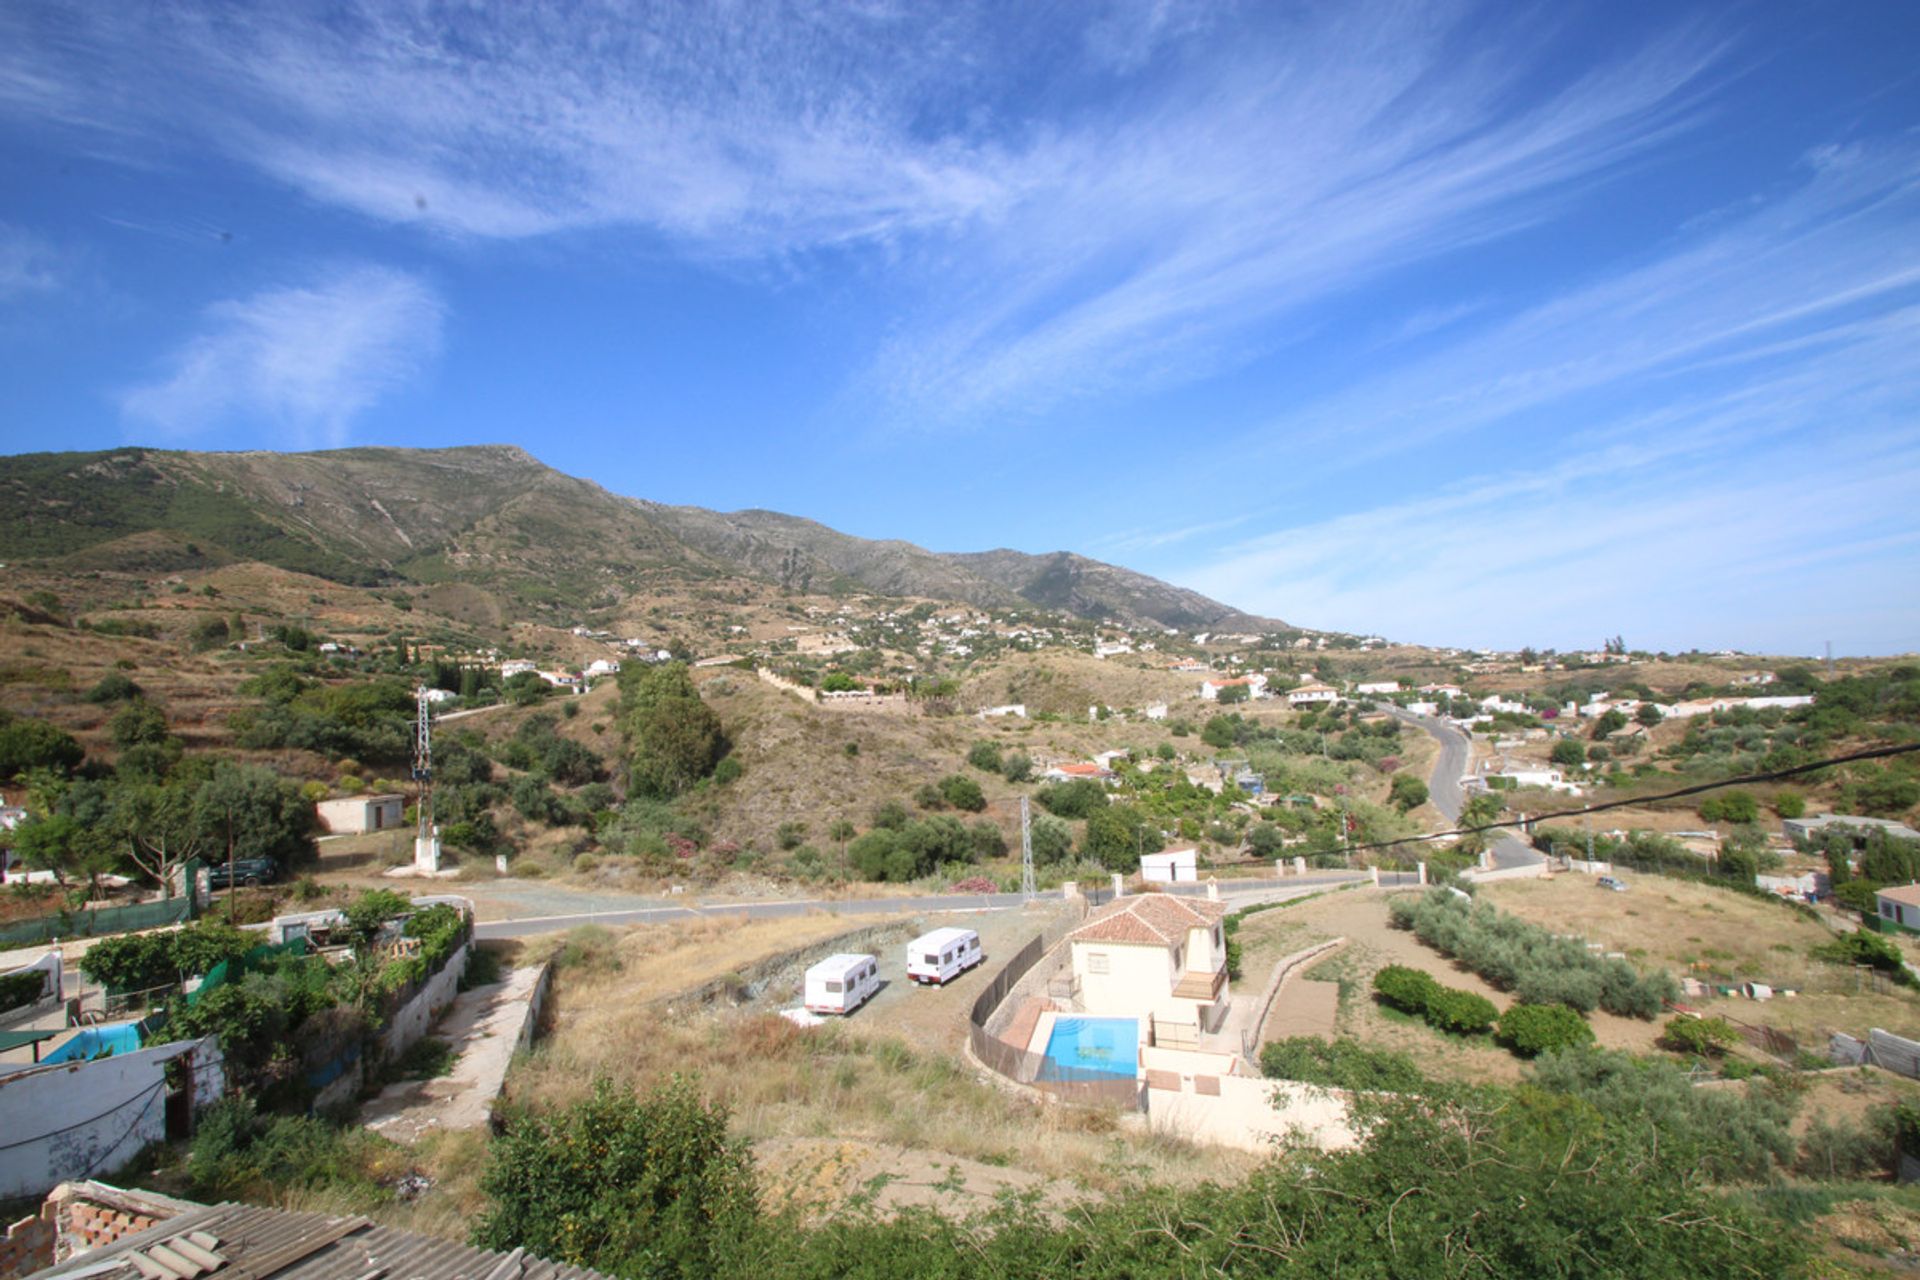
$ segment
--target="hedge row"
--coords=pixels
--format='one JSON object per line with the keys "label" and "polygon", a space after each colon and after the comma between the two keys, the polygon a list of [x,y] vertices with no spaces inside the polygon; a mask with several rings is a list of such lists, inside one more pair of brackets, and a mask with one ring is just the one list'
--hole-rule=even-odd
{"label": "hedge row", "polygon": [[1492,1002],[1472,992],[1446,987],[1422,970],[1400,965],[1389,965],[1376,973],[1373,986],[1382,999],[1406,1012],[1419,1016],[1436,1029],[1457,1034],[1478,1034],[1494,1025],[1498,1012]]}
{"label": "hedge row", "polygon": [[1590,952],[1581,940],[1564,938],[1484,904],[1470,904],[1447,889],[1437,889],[1421,897],[1394,897],[1389,903],[1390,918],[1397,927],[1411,929],[1422,942],[1455,959],[1497,987],[1512,992],[1528,1005],[1564,1005],[1585,1014],[1598,1007],[1617,1014],[1652,1020],[1679,993],[1675,979],[1664,970],[1642,973],[1623,959],[1606,959]]}

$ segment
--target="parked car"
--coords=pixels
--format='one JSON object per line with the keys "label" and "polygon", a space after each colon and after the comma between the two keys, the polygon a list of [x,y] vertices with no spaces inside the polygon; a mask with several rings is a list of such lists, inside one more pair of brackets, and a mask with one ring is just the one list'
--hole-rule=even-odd
{"label": "parked car", "polygon": [[1624,881],[1612,876],[1602,876],[1597,880],[1598,887],[1617,892],[1628,892],[1628,886]]}
{"label": "parked car", "polygon": [[278,879],[279,873],[277,864],[272,858],[241,858],[231,861],[231,873],[228,862],[222,861],[209,864],[209,884],[212,889],[232,888],[235,884],[249,886],[272,883]]}

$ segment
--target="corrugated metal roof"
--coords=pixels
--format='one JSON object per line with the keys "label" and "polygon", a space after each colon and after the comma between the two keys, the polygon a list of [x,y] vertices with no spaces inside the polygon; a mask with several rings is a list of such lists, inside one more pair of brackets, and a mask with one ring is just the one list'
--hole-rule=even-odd
{"label": "corrugated metal roof", "polygon": [[[608,1280],[602,1272],[554,1263],[517,1251],[502,1253],[381,1226],[365,1219],[227,1203],[201,1207],[37,1273],[33,1280],[164,1280],[168,1276],[214,1280],[243,1273],[256,1280],[364,1280],[376,1274],[380,1280]],[[186,1255],[193,1250],[216,1257],[222,1265],[209,1270]],[[191,1248],[182,1251],[176,1243],[184,1238]]]}

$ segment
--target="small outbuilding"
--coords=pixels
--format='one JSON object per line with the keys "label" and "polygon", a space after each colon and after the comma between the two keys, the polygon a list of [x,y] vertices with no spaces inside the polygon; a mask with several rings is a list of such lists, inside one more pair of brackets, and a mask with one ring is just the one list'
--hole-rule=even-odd
{"label": "small outbuilding", "polygon": [[343,797],[316,802],[316,816],[328,834],[362,834],[400,827],[404,822],[405,798],[398,794]]}
{"label": "small outbuilding", "polygon": [[1193,882],[1197,880],[1197,848],[1186,847],[1167,850],[1162,852],[1142,855],[1140,859],[1140,873],[1143,880],[1158,883]]}

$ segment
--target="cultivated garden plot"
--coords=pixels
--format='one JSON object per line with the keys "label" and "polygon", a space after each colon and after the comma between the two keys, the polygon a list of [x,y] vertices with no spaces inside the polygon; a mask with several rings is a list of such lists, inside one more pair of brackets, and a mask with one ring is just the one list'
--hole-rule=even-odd
{"label": "cultivated garden plot", "polygon": [[1862,1036],[1874,1025],[1904,1036],[1920,1037],[1920,996],[1813,957],[1812,948],[1853,927],[1843,917],[1814,918],[1785,905],[1702,884],[1649,875],[1629,875],[1627,893],[1605,892],[1586,876],[1564,875],[1547,880],[1507,882],[1486,886],[1481,895],[1502,910],[1560,932],[1576,934],[1628,957],[1637,967],[1665,967],[1675,974],[1728,985],[1750,981],[1799,990],[1798,996],[1756,1002],[1738,998],[1689,999],[1685,1002],[1750,1023],[1777,1027],[1795,1036],[1806,1049],[1822,1051],[1828,1031],[1843,1031]]}

